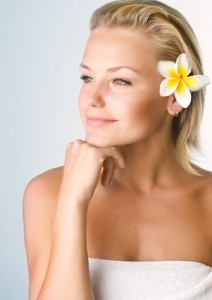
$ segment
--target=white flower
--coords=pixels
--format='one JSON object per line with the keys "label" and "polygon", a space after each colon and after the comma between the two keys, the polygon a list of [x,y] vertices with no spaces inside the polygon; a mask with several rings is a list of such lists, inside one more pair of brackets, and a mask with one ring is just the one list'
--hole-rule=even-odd
{"label": "white flower", "polygon": [[188,107],[191,101],[191,93],[199,90],[210,83],[210,79],[206,76],[202,75],[198,75],[188,76],[191,72],[191,66],[186,54],[182,53],[177,59],[176,63],[169,61],[159,61],[158,66],[158,71],[165,79],[161,82],[160,87],[160,95],[165,97],[170,95],[174,93],[177,102],[184,108]]}

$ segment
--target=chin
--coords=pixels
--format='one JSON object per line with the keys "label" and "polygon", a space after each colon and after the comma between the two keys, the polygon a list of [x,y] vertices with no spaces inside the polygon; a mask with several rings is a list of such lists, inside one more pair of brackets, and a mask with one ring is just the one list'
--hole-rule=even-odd
{"label": "chin", "polygon": [[99,138],[92,136],[94,137],[90,137],[86,136],[85,140],[88,144],[98,147],[102,148],[105,147],[111,147],[115,146],[115,143],[111,141],[106,140],[108,139]]}

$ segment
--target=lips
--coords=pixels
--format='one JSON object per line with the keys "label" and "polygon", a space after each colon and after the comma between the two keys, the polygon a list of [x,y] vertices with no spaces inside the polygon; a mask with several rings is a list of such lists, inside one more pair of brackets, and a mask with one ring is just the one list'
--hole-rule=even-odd
{"label": "lips", "polygon": [[95,128],[102,127],[112,124],[118,120],[103,118],[95,117],[91,117],[87,116],[86,119],[86,124],[88,127]]}

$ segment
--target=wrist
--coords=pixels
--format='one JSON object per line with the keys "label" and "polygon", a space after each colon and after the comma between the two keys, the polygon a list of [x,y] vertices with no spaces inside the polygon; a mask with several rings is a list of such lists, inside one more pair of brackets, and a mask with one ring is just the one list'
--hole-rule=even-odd
{"label": "wrist", "polygon": [[81,198],[72,194],[66,195],[60,194],[58,200],[58,209],[64,209],[70,212],[71,210],[75,211],[87,213],[89,202],[90,198],[89,200],[85,198]]}

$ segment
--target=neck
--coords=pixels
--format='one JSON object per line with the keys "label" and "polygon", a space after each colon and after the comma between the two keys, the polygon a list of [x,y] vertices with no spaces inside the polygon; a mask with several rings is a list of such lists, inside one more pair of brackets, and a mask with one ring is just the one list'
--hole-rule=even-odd
{"label": "neck", "polygon": [[133,144],[119,147],[119,148],[123,155],[125,160],[125,168],[120,170],[119,168],[115,174],[115,178],[120,184],[125,186],[130,189],[135,190],[142,190],[147,192],[156,186],[163,186],[170,185],[174,180],[174,178],[183,172],[182,168],[177,161],[173,145],[170,140],[170,142],[161,143],[161,141],[157,143],[151,143],[151,141],[147,141],[149,142]]}

